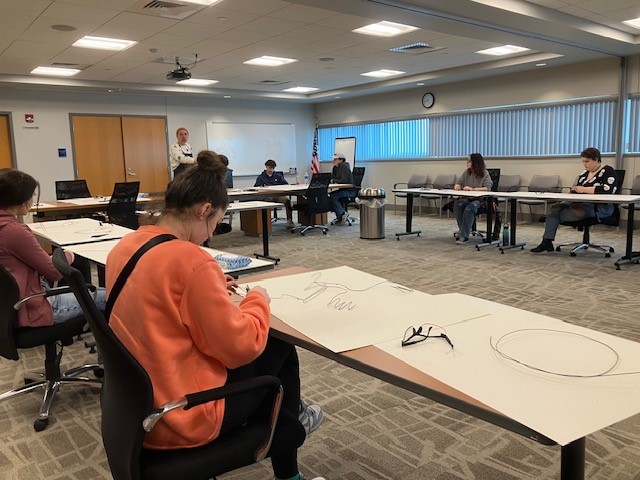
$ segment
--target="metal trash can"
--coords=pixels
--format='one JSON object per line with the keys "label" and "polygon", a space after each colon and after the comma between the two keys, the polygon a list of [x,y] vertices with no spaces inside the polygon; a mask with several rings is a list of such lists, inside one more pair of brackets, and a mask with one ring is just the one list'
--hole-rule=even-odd
{"label": "metal trash can", "polygon": [[385,238],[385,210],[386,198],[384,188],[365,188],[361,190],[356,202],[360,205],[360,238],[365,239],[381,239]]}

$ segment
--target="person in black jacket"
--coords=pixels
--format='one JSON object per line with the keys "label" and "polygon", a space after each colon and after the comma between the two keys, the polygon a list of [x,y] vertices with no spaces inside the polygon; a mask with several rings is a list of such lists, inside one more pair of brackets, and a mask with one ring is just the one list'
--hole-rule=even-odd
{"label": "person in black jacket", "polygon": [[[283,174],[279,172],[274,172],[277,165],[275,161],[270,159],[265,162],[265,170],[258,176],[254,185],[256,187],[264,187],[289,184],[288,183]],[[289,197],[282,195],[283,196],[271,197],[266,197],[265,201],[273,201],[284,204],[287,218],[286,228],[290,229],[294,227],[294,224],[292,218],[292,207]]]}
{"label": "person in black jacket", "polygon": [[[334,153],[331,183],[346,184],[354,184],[354,181],[350,166],[346,159],[345,155],[341,153]],[[336,214],[336,218],[331,224],[344,225],[350,216],[340,201],[340,199],[353,196],[353,189],[340,189],[330,192],[330,199],[332,211]]]}

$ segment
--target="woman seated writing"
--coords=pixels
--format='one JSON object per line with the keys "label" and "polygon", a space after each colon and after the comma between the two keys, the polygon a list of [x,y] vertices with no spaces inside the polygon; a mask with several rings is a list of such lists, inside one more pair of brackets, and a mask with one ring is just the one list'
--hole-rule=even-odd
{"label": "woman seated writing", "polygon": [[[480,153],[472,153],[467,161],[467,168],[458,179],[454,187],[455,190],[476,191],[490,191],[492,186],[492,181],[488,172],[485,167],[485,163],[483,157]],[[453,208],[458,226],[458,231],[456,234],[456,243],[462,245],[469,242],[469,236],[476,216],[483,200],[479,198],[467,197],[460,197],[455,203]]]}
{"label": "woman seated writing", "polygon": [[[584,203],[579,202],[563,202],[552,207],[545,220],[545,230],[542,241],[539,245],[530,251],[537,253],[554,251],[553,241],[559,226],[562,222],[582,220],[586,218],[606,218],[612,216],[614,212],[614,206],[610,204],[602,204]],[[615,170],[607,165],[602,165],[600,151],[596,148],[591,147],[584,150],[581,154],[581,160],[585,169],[579,176],[576,184],[570,188],[570,193],[583,194],[615,194],[618,188]]]}
{"label": "woman seated writing", "polygon": [[[238,305],[228,295],[237,285],[233,278],[225,276],[213,257],[197,246],[211,237],[226,211],[229,201],[224,181],[227,167],[214,158],[207,161],[201,161],[176,177],[169,185],[165,194],[165,206],[155,225],[147,225],[124,237],[109,254],[106,267],[107,287],[111,288],[127,263],[137,250],[151,239],[166,233],[176,238],[153,247],[141,257],[116,300],[110,318],[110,326],[124,345],[148,372],[153,387],[155,407],[191,392],[214,388],[262,375],[274,375],[280,379],[284,392],[273,444],[270,454],[275,478],[300,480],[297,462],[297,449],[304,440],[306,432],[299,419],[300,385],[298,357],[294,345],[269,337],[270,317],[270,299],[265,289],[258,286],[251,289]],[[196,447],[206,444],[241,427],[256,411],[264,409],[265,395],[252,392],[234,396],[233,401],[218,400],[186,411],[178,410],[164,417],[144,439],[145,448],[170,449]]]}

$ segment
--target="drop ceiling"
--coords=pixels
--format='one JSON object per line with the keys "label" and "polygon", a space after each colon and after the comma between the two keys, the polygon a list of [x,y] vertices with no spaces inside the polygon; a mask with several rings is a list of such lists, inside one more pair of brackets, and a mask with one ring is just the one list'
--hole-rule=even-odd
{"label": "drop ceiling", "polygon": [[[0,0],[0,84],[128,93],[205,95],[238,98],[275,98],[317,102],[413,87],[418,83],[435,84],[610,57],[640,54],[640,31],[620,22],[640,16],[640,0],[405,0],[223,0],[207,8],[174,0],[41,0],[13,1]],[[352,29],[383,20],[416,26],[418,30],[388,39],[353,33]],[[193,78],[217,80],[216,84],[206,87],[183,87],[165,79],[176,57],[191,67],[197,53],[197,63],[191,70]],[[70,46],[85,35],[135,40],[139,43],[121,52],[84,49]],[[30,75],[36,66],[57,66],[81,69],[76,77],[63,79]],[[293,58],[298,61],[277,68],[243,64],[246,60],[264,55]],[[530,50],[504,57],[487,57],[476,51],[507,44],[525,47]],[[379,68],[406,72],[383,80],[360,75]],[[319,88],[310,94],[290,94],[282,90],[298,86]],[[412,53],[393,52],[389,49],[421,43],[429,47],[408,50]]]}

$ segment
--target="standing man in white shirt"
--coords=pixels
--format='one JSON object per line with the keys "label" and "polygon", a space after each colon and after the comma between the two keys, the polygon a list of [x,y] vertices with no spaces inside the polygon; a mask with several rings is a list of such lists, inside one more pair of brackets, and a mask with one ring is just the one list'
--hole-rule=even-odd
{"label": "standing man in white shirt", "polygon": [[177,141],[171,145],[170,152],[170,163],[173,173],[173,178],[174,178],[195,163],[191,146],[187,142],[189,137],[189,133],[187,129],[183,127],[177,128],[176,135]]}

